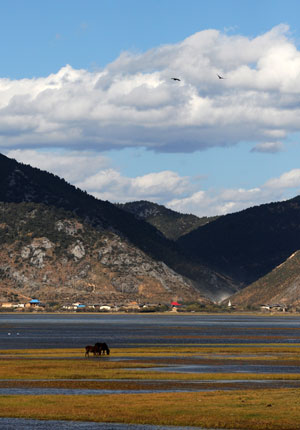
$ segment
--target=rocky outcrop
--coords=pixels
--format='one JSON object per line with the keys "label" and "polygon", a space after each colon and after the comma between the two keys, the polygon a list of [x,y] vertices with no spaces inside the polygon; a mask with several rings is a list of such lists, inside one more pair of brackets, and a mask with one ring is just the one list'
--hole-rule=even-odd
{"label": "rocky outcrop", "polygon": [[99,231],[68,212],[44,205],[31,203],[0,203],[0,299],[7,300],[9,295],[15,297],[19,295],[38,298],[43,301],[81,301],[97,303],[108,302],[121,303],[134,300],[141,302],[168,303],[175,297],[184,300],[197,300],[207,302],[190,282],[172,270],[163,262],[154,260],[129,242],[112,232]]}
{"label": "rocky outcrop", "polygon": [[[163,262],[183,277],[190,279],[189,284],[193,284],[198,290],[196,298],[205,291],[211,299],[219,298],[220,289],[228,295],[236,291],[236,285],[231,278],[218,273],[197,258],[192,258],[188,249],[182,249],[174,242],[176,238],[195,228],[195,221],[198,226],[199,219],[192,215],[183,215],[149,202],[142,202],[138,210],[139,216],[118,205],[98,199],[73,186],[57,176],[21,163],[0,154],[0,202],[13,203],[19,203],[30,202],[45,205],[49,208],[56,208],[57,213],[68,210],[70,214],[67,218],[59,217],[55,220],[56,225],[51,227],[51,235],[45,226],[41,230],[34,209],[30,214],[24,215],[31,223],[35,238],[45,237],[55,244],[57,238],[62,239],[61,246],[55,246],[53,250],[54,254],[61,252],[62,262],[72,254],[72,261],[79,264],[89,257],[89,248],[80,236],[80,224],[88,225],[96,231],[106,234],[112,232],[118,237],[144,253],[153,262]],[[22,239],[22,246],[30,246],[24,252],[28,254],[28,262],[46,266],[45,261],[51,257],[49,250],[42,249],[38,250],[33,250],[29,240]],[[6,240],[6,231],[4,227],[2,237]],[[14,235],[15,230],[11,229],[10,234]]]}

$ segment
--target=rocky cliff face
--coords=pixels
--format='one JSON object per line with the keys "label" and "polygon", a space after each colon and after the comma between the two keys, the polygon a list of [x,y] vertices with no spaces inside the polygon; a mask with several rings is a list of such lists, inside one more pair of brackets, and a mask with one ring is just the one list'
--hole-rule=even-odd
{"label": "rocky cliff face", "polygon": [[133,300],[160,303],[169,303],[173,299],[206,301],[190,283],[163,263],[152,259],[128,241],[111,232],[97,230],[80,218],[64,210],[33,203],[0,203],[0,299],[5,301],[25,297],[37,297],[43,301],[80,301],[97,303],[110,302],[120,303]]}

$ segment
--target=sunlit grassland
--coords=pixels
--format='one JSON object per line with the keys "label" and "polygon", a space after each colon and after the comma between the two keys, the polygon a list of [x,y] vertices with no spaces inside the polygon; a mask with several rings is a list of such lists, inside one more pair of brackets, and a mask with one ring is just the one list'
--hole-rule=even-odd
{"label": "sunlit grassland", "polygon": [[[151,357],[183,357],[204,356],[211,357],[219,354],[225,358],[251,359],[264,358],[277,360],[282,359],[287,359],[300,360],[300,343],[291,344],[265,343],[246,344],[247,345],[243,344],[238,344],[227,346],[223,344],[217,344],[204,346],[200,344],[173,346],[166,345],[162,346],[143,346],[124,348],[113,348],[112,353],[112,357],[126,357],[130,358]],[[9,350],[0,350],[0,359],[5,357],[50,358],[82,358],[85,354],[84,348],[56,348],[51,349],[31,349]]]}
{"label": "sunlit grassland", "polygon": [[[188,381],[199,380],[300,380],[300,374],[286,374],[233,373],[228,373],[223,371],[210,373],[180,373],[159,371],[159,366],[165,366],[165,362],[160,362],[159,358],[174,357],[179,357],[185,364],[189,364],[191,359],[201,356],[208,360],[219,356],[216,366],[216,370],[230,360],[237,359],[250,362],[259,359],[274,361],[279,360],[289,362],[293,359],[293,365],[300,363],[300,347],[296,346],[283,345],[279,347],[270,345],[247,347],[235,346],[225,347],[179,347],[119,348],[113,350],[112,357],[121,357],[126,360],[112,361],[106,356],[85,358],[82,349],[56,349],[20,350],[0,351],[0,379],[4,380],[23,379],[30,379],[34,380],[43,379],[49,380],[62,379],[115,379],[160,380],[184,380]],[[155,371],[150,368],[157,367]],[[156,361],[152,362],[154,357]]]}
{"label": "sunlit grassland", "polygon": [[274,390],[220,391],[209,392],[138,394],[89,396],[0,396],[0,416],[45,419],[74,420],[104,422],[139,423],[144,424],[196,426],[210,428],[244,429],[261,430],[266,429],[279,430],[299,430],[300,416],[300,389],[275,389]]}
{"label": "sunlit grassland", "polygon": [[[158,381],[166,390],[168,382],[194,383],[204,381],[215,384],[216,391],[176,392],[162,392],[131,394],[95,395],[0,395],[0,416],[45,419],[71,420],[169,425],[196,426],[206,428],[257,430],[300,430],[300,388],[279,388],[265,388],[240,390],[232,383],[232,390],[221,390],[221,381],[271,381],[300,381],[300,374],[248,373],[228,373],[221,370],[223,365],[239,359],[239,365],[254,363],[255,359],[274,366],[279,361],[283,364],[300,365],[300,345],[280,344],[263,344],[226,346],[222,345],[192,346],[175,346],[112,348],[110,357],[105,356],[85,358],[83,348],[61,349],[0,350],[0,385],[7,386],[17,382],[20,386],[29,387],[31,381],[46,387],[55,384],[61,388],[71,383],[73,388],[92,388],[92,383],[96,382],[99,388],[109,388],[109,380],[117,388],[124,388],[120,384],[136,384],[134,389],[145,389],[145,383]],[[173,360],[180,360],[180,364],[191,364],[198,360],[214,363],[216,373],[183,373],[167,372],[160,368]]]}
{"label": "sunlit grassland", "polygon": [[1,360],[0,373],[0,379],[4,380],[23,379],[31,379],[35,380],[42,379],[101,379],[128,379],[151,380],[184,380],[188,381],[195,380],[300,380],[300,374],[288,374],[230,373],[182,373],[147,370],[155,365],[142,362],[108,362],[97,360],[39,360],[35,359],[29,360],[20,359],[16,360],[7,359],[9,360]]}

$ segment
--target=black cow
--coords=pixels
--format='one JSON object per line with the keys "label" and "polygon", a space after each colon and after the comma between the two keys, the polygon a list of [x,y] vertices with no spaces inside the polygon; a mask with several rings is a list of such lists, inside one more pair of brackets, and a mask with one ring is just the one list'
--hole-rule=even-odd
{"label": "black cow", "polygon": [[101,355],[103,351],[103,355],[105,355],[105,352],[108,356],[110,354],[110,350],[107,344],[105,343],[96,343],[94,347],[96,352],[96,354],[97,354]]}

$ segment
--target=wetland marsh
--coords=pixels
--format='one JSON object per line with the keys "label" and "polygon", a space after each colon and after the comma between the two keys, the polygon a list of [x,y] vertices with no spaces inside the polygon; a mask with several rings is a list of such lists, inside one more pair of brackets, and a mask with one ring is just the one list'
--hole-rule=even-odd
{"label": "wetland marsh", "polygon": [[[287,316],[273,317],[182,315],[167,316],[113,315],[0,315],[0,417],[7,418],[50,420],[66,420],[74,422],[114,423],[129,429],[130,425],[167,426],[238,429],[300,429],[300,318]],[[104,340],[111,347],[111,356],[84,358],[84,345]]]}

